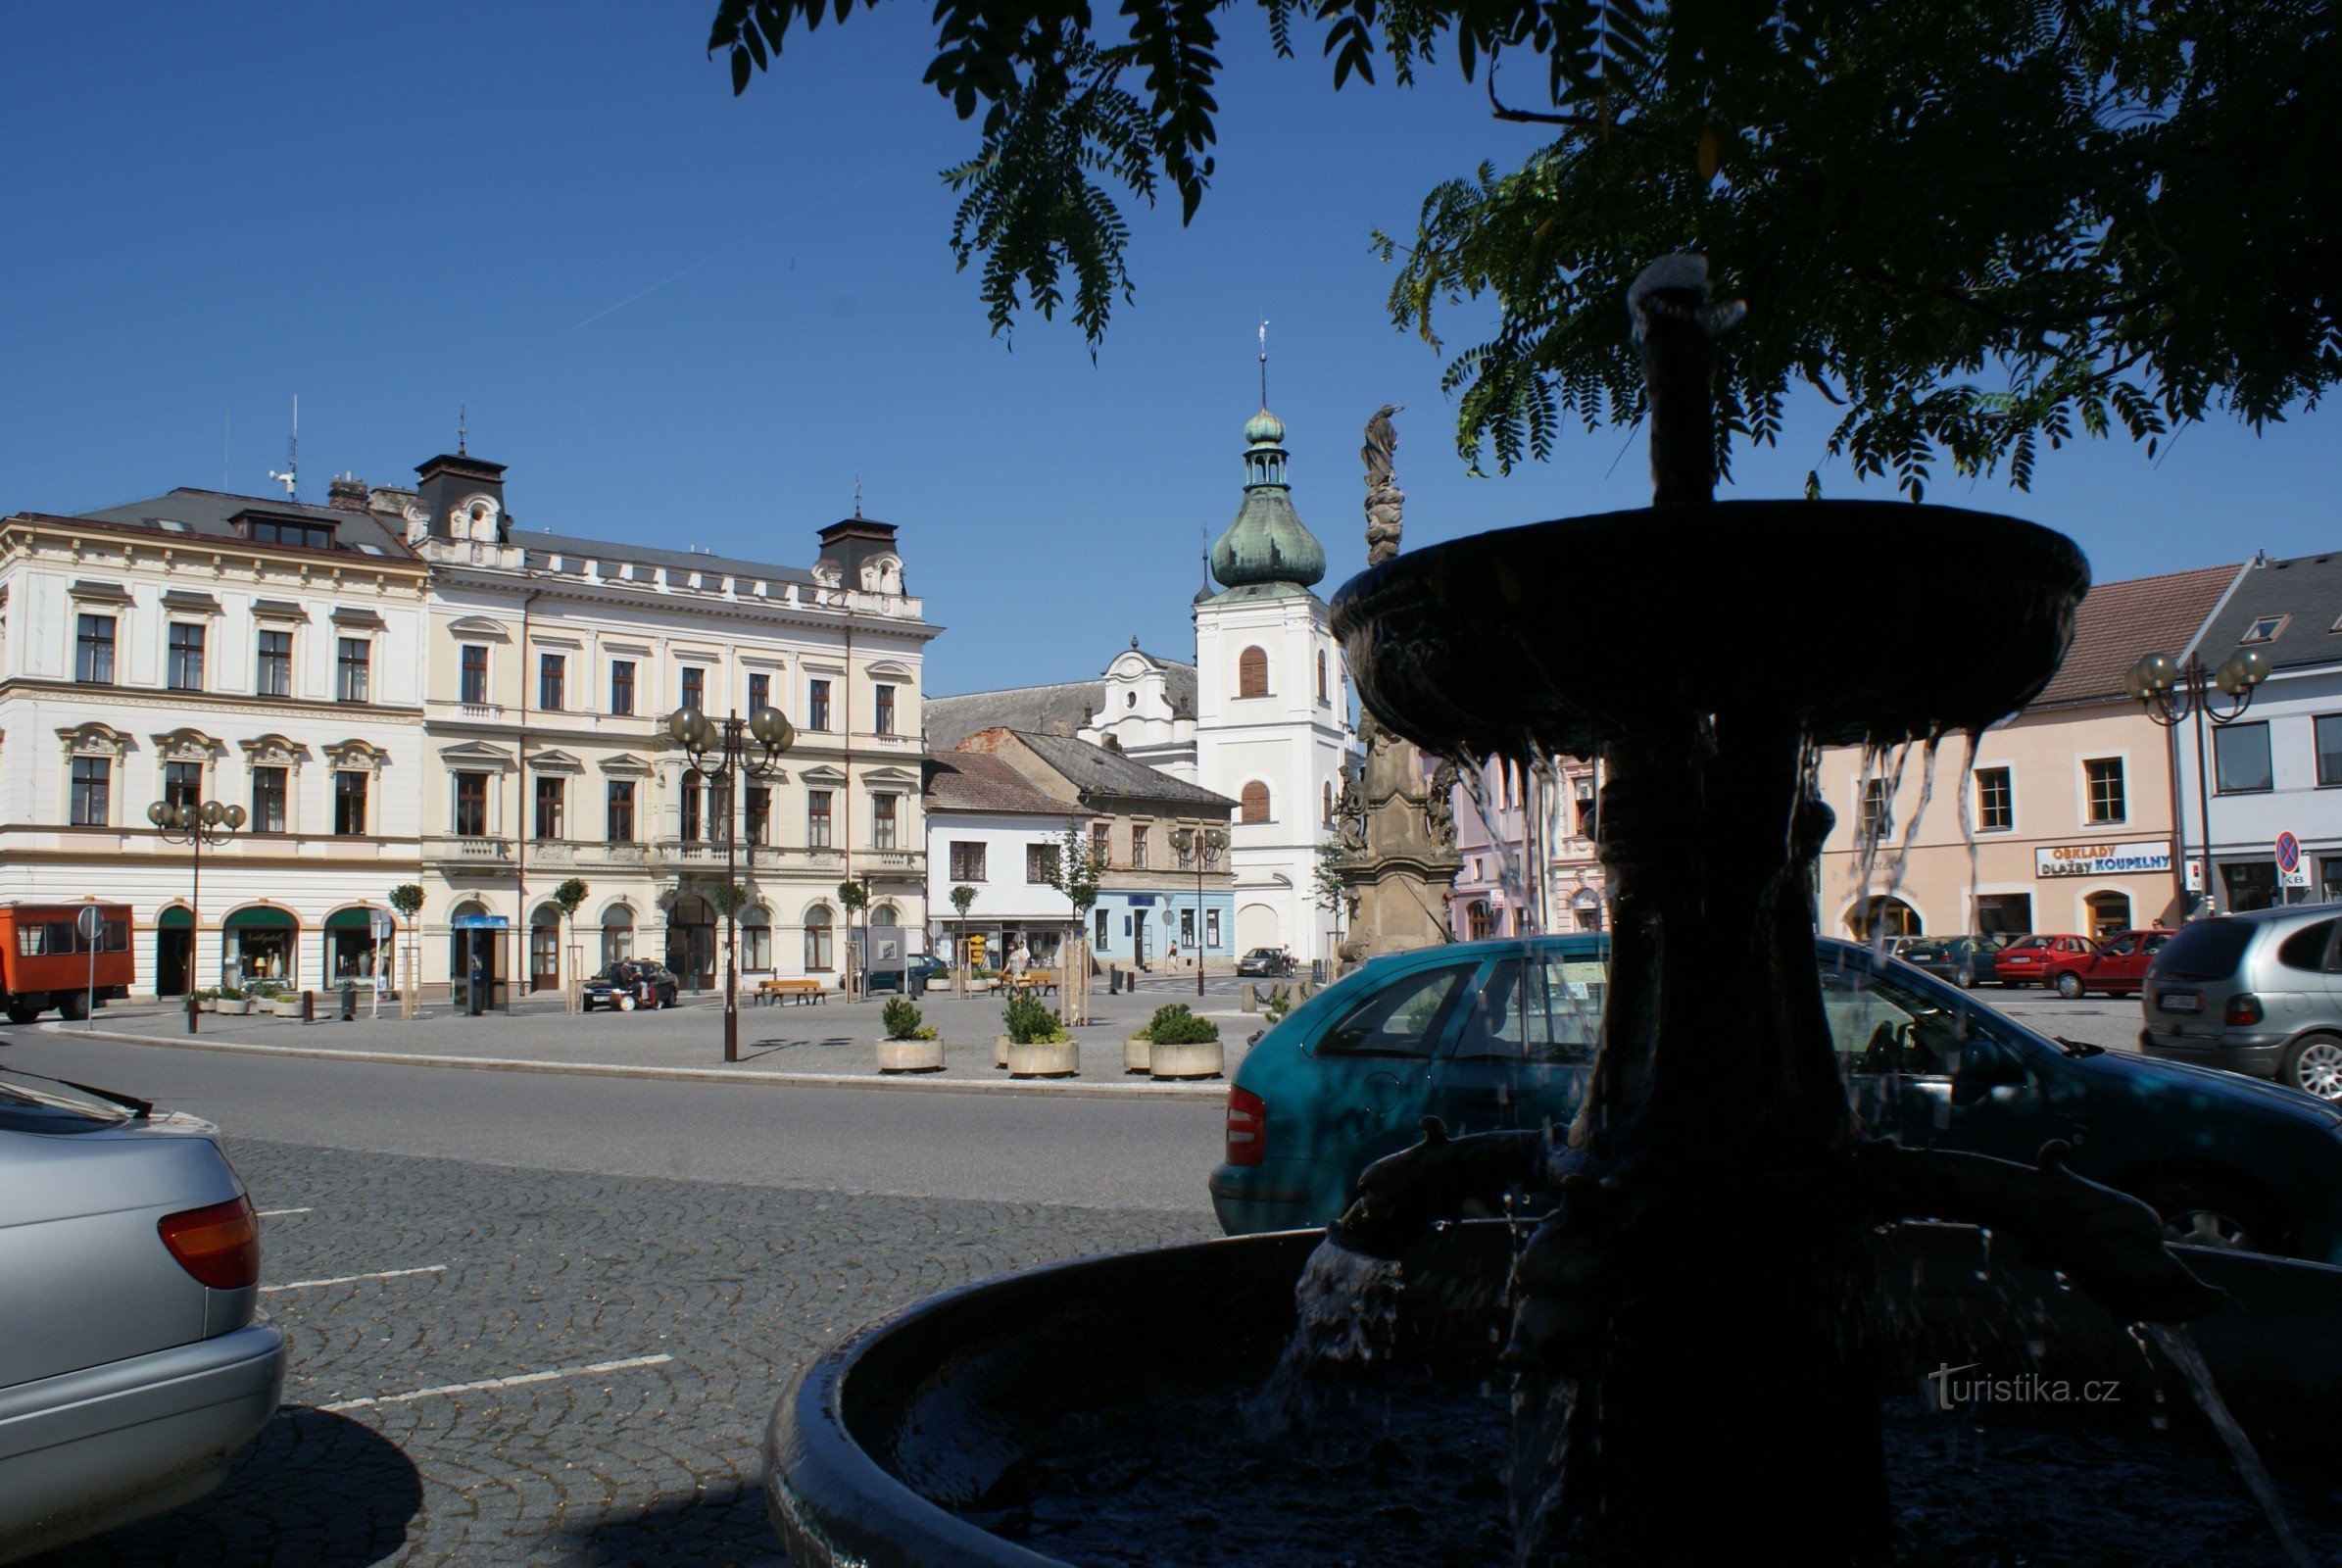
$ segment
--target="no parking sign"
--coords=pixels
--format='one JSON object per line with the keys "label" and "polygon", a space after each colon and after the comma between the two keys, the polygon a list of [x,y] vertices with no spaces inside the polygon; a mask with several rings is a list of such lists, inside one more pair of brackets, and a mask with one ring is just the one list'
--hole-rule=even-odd
{"label": "no parking sign", "polygon": [[2310,881],[2308,869],[2303,863],[2300,845],[2297,836],[2286,830],[2278,835],[2274,844],[2274,853],[2281,886],[2307,888]]}

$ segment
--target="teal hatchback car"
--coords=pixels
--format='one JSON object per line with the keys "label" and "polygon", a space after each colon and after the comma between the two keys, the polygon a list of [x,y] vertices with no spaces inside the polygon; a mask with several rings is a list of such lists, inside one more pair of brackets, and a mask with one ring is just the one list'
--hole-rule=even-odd
{"label": "teal hatchback car", "polygon": [[[2043,1037],[1938,978],[1852,944],[1826,939],[1818,944],[1825,1000],[1849,1093],[1868,1130],[1917,1146],[1954,1149],[2029,1161],[2048,1139],[2074,1141],[2070,1168],[2145,1200],[2165,1217],[2170,1239],[2342,1263],[2342,1113],[2315,1098],[2247,1078]],[[1337,1217],[1364,1166],[1416,1141],[1422,1117],[1436,1114],[1455,1133],[1564,1124],[1577,1112],[1591,1063],[1606,989],[1607,939],[1592,934],[1465,943],[1376,959],[1301,1004],[1254,1044],[1230,1086],[1224,1159],[1208,1180],[1219,1222],[1231,1234],[1321,1226]]]}

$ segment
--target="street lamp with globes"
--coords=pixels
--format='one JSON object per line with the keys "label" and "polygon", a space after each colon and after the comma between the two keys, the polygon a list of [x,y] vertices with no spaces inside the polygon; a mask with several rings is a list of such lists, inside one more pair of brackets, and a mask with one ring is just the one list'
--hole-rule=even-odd
{"label": "street lamp with globes", "polygon": [[186,1029],[191,1035],[198,1032],[197,975],[200,941],[200,857],[205,844],[218,845],[243,826],[248,817],[244,807],[213,801],[156,801],[147,808],[147,817],[166,843],[186,843],[191,849],[190,941],[186,974]]}
{"label": "street lamp with globes", "polygon": [[[2146,655],[2124,675],[2125,692],[2144,707],[2149,717],[2168,730],[2193,717],[2202,853],[2200,861],[2203,898],[2199,910],[2212,911],[2213,874],[2204,720],[2208,714],[2217,729],[2242,718],[2270,670],[2265,654],[2249,648],[2230,657],[2215,671],[2209,670],[2193,653],[2183,664],[2162,652]],[[2215,690],[2232,705],[2223,710],[2212,699]]]}
{"label": "street lamp with globes", "polygon": [[1172,830],[1169,836],[1175,852],[1184,858],[1193,855],[1197,877],[1195,945],[1197,973],[1197,996],[1204,996],[1204,956],[1206,948],[1202,938],[1206,925],[1204,911],[1204,877],[1209,864],[1217,861],[1229,843],[1229,836],[1224,829],[1182,825]]}
{"label": "street lamp with globes", "polygon": [[726,964],[724,995],[724,1061],[738,1061],[737,918],[738,905],[736,817],[740,808],[738,782],[743,772],[761,779],[778,775],[781,756],[794,744],[794,731],[785,716],[772,707],[758,709],[745,720],[736,713],[714,721],[697,709],[685,707],[668,715],[667,734],[690,755],[694,767],[704,775],[720,780],[724,801]]}

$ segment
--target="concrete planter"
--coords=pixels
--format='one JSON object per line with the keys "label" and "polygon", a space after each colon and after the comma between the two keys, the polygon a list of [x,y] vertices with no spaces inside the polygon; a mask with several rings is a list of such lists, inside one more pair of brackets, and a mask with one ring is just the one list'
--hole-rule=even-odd
{"label": "concrete planter", "polygon": [[214,1008],[219,1014],[239,1016],[248,1014],[251,1006],[251,999],[239,999],[219,998],[214,1004]]}
{"label": "concrete planter", "polygon": [[1150,1067],[1151,1076],[1158,1080],[1207,1079],[1221,1077],[1224,1070],[1224,1042],[1216,1039],[1208,1042],[1178,1044],[1158,1044],[1153,1047]]}
{"label": "concrete planter", "polygon": [[945,1043],[940,1040],[909,1040],[882,1039],[876,1046],[878,1070],[884,1073],[926,1072],[943,1070],[945,1064]]}
{"label": "concrete planter", "polygon": [[209,1013],[217,1011],[218,998],[198,998],[196,1004],[199,1012]]}
{"label": "concrete planter", "polygon": [[1135,1035],[1126,1039],[1124,1046],[1124,1071],[1131,1074],[1142,1074],[1150,1072],[1153,1058],[1153,1043],[1147,1037]]}
{"label": "concrete planter", "polygon": [[298,1018],[301,1014],[301,1002],[298,996],[272,998],[268,1006],[276,1016]]}
{"label": "concrete planter", "polygon": [[1007,1055],[1007,1069],[1011,1078],[1057,1077],[1077,1076],[1079,1071],[1078,1043],[1071,1041],[1052,1044],[1009,1045]]}
{"label": "concrete planter", "polygon": [[1004,1033],[995,1036],[994,1047],[994,1066],[1004,1069],[1008,1066],[1011,1044],[1010,1037]]}

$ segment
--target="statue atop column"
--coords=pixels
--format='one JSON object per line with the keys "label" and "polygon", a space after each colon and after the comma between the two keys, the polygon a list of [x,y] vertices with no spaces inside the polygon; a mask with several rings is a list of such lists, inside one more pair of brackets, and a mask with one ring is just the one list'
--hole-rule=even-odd
{"label": "statue atop column", "polygon": [[1361,455],[1365,466],[1368,565],[1381,564],[1397,555],[1402,528],[1403,493],[1394,485],[1392,463],[1397,439],[1391,416],[1403,411],[1398,406],[1385,405],[1367,423]]}

